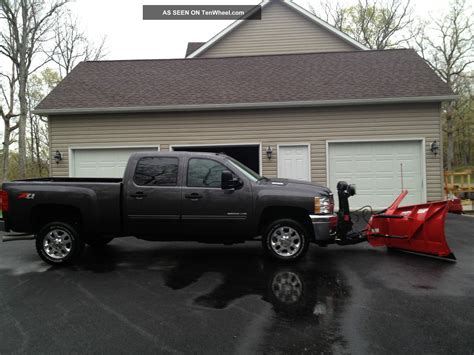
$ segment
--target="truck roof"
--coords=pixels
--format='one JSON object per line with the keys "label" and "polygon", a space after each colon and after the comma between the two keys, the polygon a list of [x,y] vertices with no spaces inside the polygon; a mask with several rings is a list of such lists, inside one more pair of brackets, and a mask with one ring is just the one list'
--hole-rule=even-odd
{"label": "truck roof", "polygon": [[215,156],[222,157],[227,157],[227,155],[223,153],[208,152],[204,152],[176,151],[158,151],[152,150],[154,151],[145,151],[134,153],[130,156],[136,158],[154,156],[184,156],[207,157],[212,157],[210,156],[217,157]]}

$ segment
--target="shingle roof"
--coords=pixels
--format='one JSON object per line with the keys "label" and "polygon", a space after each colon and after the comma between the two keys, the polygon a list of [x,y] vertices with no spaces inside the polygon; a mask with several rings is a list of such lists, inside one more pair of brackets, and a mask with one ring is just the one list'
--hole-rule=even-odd
{"label": "shingle roof", "polygon": [[121,107],[124,111],[174,109],[178,106],[198,109],[213,106],[228,105],[278,104],[282,106],[296,102],[304,104],[331,102],[335,105],[339,102],[348,101],[383,99],[410,99],[414,101],[425,98],[442,97],[454,95],[446,85],[413,50],[385,50],[381,51],[361,51],[273,55],[241,57],[154,60],[94,61],[81,63],[37,106],[36,111],[41,114],[81,111],[98,112]]}

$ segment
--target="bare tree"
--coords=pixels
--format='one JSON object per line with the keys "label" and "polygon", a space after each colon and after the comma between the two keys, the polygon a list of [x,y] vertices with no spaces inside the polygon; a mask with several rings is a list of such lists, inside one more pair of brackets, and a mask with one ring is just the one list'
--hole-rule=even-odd
{"label": "bare tree", "polygon": [[343,32],[347,34],[370,49],[382,49],[398,47],[406,43],[416,35],[416,30],[407,31],[408,27],[414,29],[416,23],[410,0],[359,0],[357,4],[353,6],[344,7],[337,2],[326,0],[321,2],[319,7],[323,10],[319,13],[314,10],[314,6],[310,5],[310,10]]}
{"label": "bare tree", "polygon": [[447,139],[446,165],[448,170],[452,169],[453,165],[456,128],[457,120],[461,119],[466,109],[464,106],[471,103],[469,91],[472,85],[472,71],[469,75],[470,66],[474,63],[474,13],[467,6],[465,0],[454,0],[451,4],[449,13],[432,19],[431,26],[427,24],[415,42],[419,52],[431,67],[448,85],[454,92],[464,96],[461,100],[449,102],[444,105],[444,129]]}
{"label": "bare tree", "polygon": [[62,23],[58,23],[54,30],[54,37],[55,45],[51,59],[58,65],[61,77],[65,77],[75,66],[78,62],[88,60],[97,60],[102,59],[105,55],[105,38],[104,36],[97,46],[90,42],[84,32],[81,31],[76,19],[75,19],[69,14]]}
{"label": "bare tree", "polygon": [[58,72],[50,68],[46,68],[40,72],[32,75],[29,82],[28,88],[29,118],[28,131],[30,136],[27,142],[29,154],[30,168],[30,174],[37,176],[46,176],[49,172],[48,166],[49,156],[49,146],[48,123],[46,119],[32,113],[34,107],[58,84],[61,79]]}
{"label": "bare tree", "polygon": [[342,31],[346,30],[346,24],[349,20],[349,12],[348,8],[343,7],[339,2],[335,1],[326,0],[326,1],[321,0],[319,6],[323,10],[318,13],[312,3],[308,4],[310,12],[316,15],[332,25],[338,29]]}
{"label": "bare tree", "polygon": [[20,177],[25,177],[26,171],[26,128],[28,112],[27,87],[29,75],[50,60],[47,57],[40,61],[37,54],[44,53],[43,43],[47,40],[55,23],[55,17],[68,0],[51,0],[49,3],[42,0],[0,0],[0,25],[3,24],[9,30],[0,32],[0,53],[9,58],[14,65],[18,82],[19,120],[19,135],[18,139],[19,157],[19,173]]}
{"label": "bare tree", "polygon": [[0,89],[2,96],[0,99],[0,114],[2,118],[4,126],[2,163],[1,178],[2,180],[6,179],[9,171],[10,146],[13,132],[18,129],[19,123],[14,121],[18,115],[15,110],[16,94],[17,83],[18,79],[15,73],[14,67],[13,67],[10,74],[0,73]]}

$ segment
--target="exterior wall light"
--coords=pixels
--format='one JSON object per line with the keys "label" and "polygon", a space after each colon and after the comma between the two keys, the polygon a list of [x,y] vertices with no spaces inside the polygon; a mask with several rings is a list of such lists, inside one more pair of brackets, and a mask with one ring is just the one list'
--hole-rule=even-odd
{"label": "exterior wall light", "polygon": [[60,164],[58,163],[62,160],[62,156],[59,150],[58,149],[55,153],[54,157],[52,158],[55,160],[56,164]]}
{"label": "exterior wall light", "polygon": [[439,152],[440,147],[438,141],[437,142],[436,140],[431,143],[430,148],[431,152],[436,156]]}
{"label": "exterior wall light", "polygon": [[268,159],[270,160],[272,158],[272,154],[273,152],[271,146],[268,146],[266,149],[266,154]]}

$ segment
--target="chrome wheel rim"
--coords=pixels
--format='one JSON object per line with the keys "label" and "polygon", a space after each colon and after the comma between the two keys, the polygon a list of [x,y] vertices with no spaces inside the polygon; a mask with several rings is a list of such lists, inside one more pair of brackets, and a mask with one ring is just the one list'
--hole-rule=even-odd
{"label": "chrome wheel rim", "polygon": [[291,227],[287,226],[281,226],[274,230],[271,236],[270,241],[270,245],[273,251],[278,255],[284,257],[292,256],[296,254],[301,249],[302,245],[302,239],[300,235],[296,230]]}
{"label": "chrome wheel rim", "polygon": [[60,260],[65,258],[71,253],[73,242],[72,238],[69,232],[67,230],[56,228],[49,231],[44,238],[43,243],[43,249],[47,256],[51,258],[56,260]]}
{"label": "chrome wheel rim", "polygon": [[272,284],[272,291],[275,297],[281,302],[287,304],[291,304],[297,302],[301,297],[303,290],[303,286],[301,281],[297,274],[292,272],[286,271],[278,273],[273,279]]}

